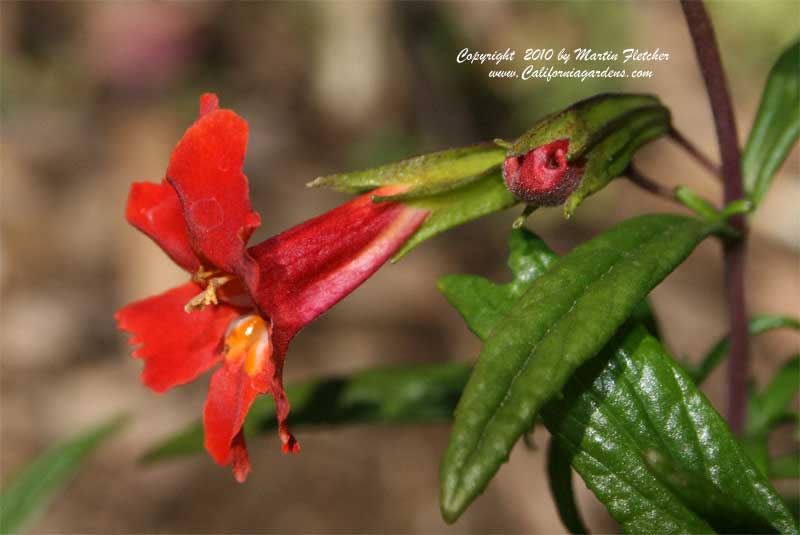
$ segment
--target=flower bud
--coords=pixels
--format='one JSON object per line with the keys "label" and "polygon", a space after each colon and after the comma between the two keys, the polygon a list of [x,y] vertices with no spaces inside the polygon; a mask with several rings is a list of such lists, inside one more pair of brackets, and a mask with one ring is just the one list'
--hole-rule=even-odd
{"label": "flower bud", "polygon": [[516,198],[530,205],[543,206],[554,206],[562,204],[576,188],[583,174],[585,166],[568,162],[569,140],[560,139],[551,143],[537,147],[523,155],[507,157],[503,165],[503,177],[507,188]]}
{"label": "flower bud", "polygon": [[669,131],[669,112],[655,96],[631,94],[601,94],[576,103],[565,109],[541,119],[530,129],[511,143],[496,142],[508,149],[503,166],[503,176],[506,187],[517,198],[532,207],[564,205],[564,213],[568,217],[586,197],[602,189],[614,178],[623,173],[638,148]]}

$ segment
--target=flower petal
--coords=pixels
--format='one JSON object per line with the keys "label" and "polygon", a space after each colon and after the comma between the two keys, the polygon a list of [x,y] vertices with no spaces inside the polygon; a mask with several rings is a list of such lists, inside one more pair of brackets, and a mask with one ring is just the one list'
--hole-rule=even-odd
{"label": "flower petal", "polygon": [[212,376],[204,410],[205,448],[215,461],[223,466],[235,461],[233,466],[236,477],[246,476],[243,460],[243,441],[235,443],[244,423],[248,411],[258,392],[251,384],[251,380],[241,365],[224,364]]}
{"label": "flower petal", "polygon": [[201,115],[180,140],[173,152],[167,172],[167,179],[175,189],[181,202],[191,245],[199,257],[207,263],[206,268],[215,267],[255,284],[258,273],[255,264],[246,253],[246,243],[252,233],[260,224],[260,217],[251,207],[247,178],[242,171],[248,136],[247,123],[233,111],[224,109],[209,110],[214,107],[206,95],[201,105]]}
{"label": "flower petal", "polygon": [[194,311],[188,315],[184,310],[184,306],[193,296],[202,291],[202,287],[194,283],[187,283],[159,295],[129,304],[115,314],[119,329],[132,333],[129,344],[140,345],[131,355],[146,361],[141,377],[144,384],[156,392],[162,392],[172,387],[189,382],[220,361],[224,334],[230,322],[241,313],[236,308],[223,304]]}
{"label": "flower petal", "polygon": [[200,264],[190,245],[185,222],[180,202],[174,188],[165,180],[159,184],[148,182],[133,183],[128,198],[126,213],[126,218],[132,225],[155,241],[176,263],[188,271],[195,272],[199,268]]}
{"label": "flower petal", "polygon": [[251,377],[251,385],[259,392],[271,392],[275,403],[279,437],[282,443],[282,453],[299,453],[300,445],[290,431],[287,422],[290,409],[290,404],[283,387],[282,378],[286,352],[289,340],[279,333],[278,338],[279,345],[275,346],[275,331],[272,330],[272,350],[265,361],[262,369]]}
{"label": "flower petal", "polygon": [[232,467],[235,479],[240,483],[244,483],[251,469],[251,465],[248,452],[246,447],[246,443],[243,429],[240,429],[236,436],[233,440],[231,445]]}
{"label": "flower petal", "polygon": [[213,93],[203,93],[200,98],[200,108],[198,118],[203,116],[218,109],[219,109],[219,100],[217,95]]}
{"label": "flower petal", "polygon": [[373,191],[250,248],[250,253],[258,262],[261,271],[258,288],[250,288],[258,307],[273,321],[273,342],[277,348],[284,348],[297,331],[331,307],[361,284],[398,250],[426,218],[428,212],[392,202],[373,203],[372,196],[387,196],[401,192],[401,188],[394,186]]}

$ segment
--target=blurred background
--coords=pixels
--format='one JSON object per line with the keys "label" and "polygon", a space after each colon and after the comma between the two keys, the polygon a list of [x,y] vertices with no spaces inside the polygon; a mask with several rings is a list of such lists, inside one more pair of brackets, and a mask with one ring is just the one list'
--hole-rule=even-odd
{"label": "blurred background", "polygon": [[[135,461],[149,446],[199,417],[206,392],[207,378],[157,397],[139,383],[140,362],[130,358],[124,335],[116,331],[112,313],[129,301],[160,292],[186,278],[153,243],[124,222],[124,204],[131,181],[161,180],[173,146],[196,115],[199,94],[210,90],[251,124],[246,170],[263,225],[252,243],[343,202],[345,195],[303,187],[312,178],[496,137],[514,138],[543,115],[600,91],[655,92],[672,110],[676,127],[717,160],[712,118],[680,10],[674,2],[392,3],[360,2],[244,3],[97,2],[87,3],[2,3],[2,185],[0,443],[3,482],[49,444],[120,412],[132,414],[132,424],[97,453],[33,527],[32,533],[388,531],[426,533],[498,532],[563,533],[545,483],[543,450],[517,449],[486,491],[454,527],[446,527],[438,512],[438,462],[446,444],[448,426],[397,427],[375,426],[297,430],[303,453],[283,457],[276,435],[249,441],[254,471],[242,487],[205,455],[143,467]],[[438,276],[459,271],[505,278],[506,233],[516,210],[465,225],[421,246],[397,265],[389,266],[296,338],[287,359],[286,382],[391,363],[473,360],[480,345],[434,288]],[[755,0],[709,3],[735,100],[740,139],[746,139],[766,75],[776,56],[797,34],[800,3]],[[799,313],[798,152],[787,163],[754,222],[747,275],[749,309],[754,312]],[[644,64],[657,73],[651,80],[489,80],[489,66],[456,64],[456,54],[464,47],[482,51],[535,48],[654,49],[670,52],[670,61]],[[726,328],[719,245],[709,239],[653,293],[655,306],[672,354],[697,358]],[[632,214],[677,209],[619,180],[586,202],[569,223],[555,210],[540,210],[527,223],[560,253]],[[721,198],[717,182],[668,141],[656,141],[636,156],[642,170],[667,185],[686,184],[715,200]],[[756,380],[761,384],[799,344],[797,335],[778,331],[752,342]],[[595,532],[615,532],[615,525],[581,482],[576,484],[584,513]],[[708,397],[724,411],[724,371],[719,369],[707,386]],[[538,431],[534,442],[544,447],[547,433]]]}

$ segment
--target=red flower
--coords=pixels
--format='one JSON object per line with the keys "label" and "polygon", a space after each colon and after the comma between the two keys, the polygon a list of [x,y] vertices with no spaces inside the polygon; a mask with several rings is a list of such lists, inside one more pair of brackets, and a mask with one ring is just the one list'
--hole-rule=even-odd
{"label": "red flower", "polygon": [[217,364],[221,364],[212,377],[204,410],[205,448],[220,465],[232,464],[236,479],[243,482],[251,468],[241,427],[256,394],[271,393],[275,400],[283,452],[297,452],[300,447],[285,425],[290,407],[282,387],[282,370],[288,344],[297,332],[366,280],[397,250],[425,219],[427,212],[390,202],[372,203],[372,195],[395,194],[403,188],[384,188],[360,197],[250,248],[245,245],[253,231],[260,225],[260,216],[251,209],[247,178],[242,171],[248,135],[247,123],[231,110],[219,109],[216,95],[202,95],[199,116],[174,149],[165,178],[160,184],[145,182],[132,184],[125,216],[131,224],[152,238],[175,262],[192,274],[192,280],[160,295],[132,303],[115,314],[120,329],[132,333],[133,356],[145,360],[142,382],[158,393],[193,380]]}

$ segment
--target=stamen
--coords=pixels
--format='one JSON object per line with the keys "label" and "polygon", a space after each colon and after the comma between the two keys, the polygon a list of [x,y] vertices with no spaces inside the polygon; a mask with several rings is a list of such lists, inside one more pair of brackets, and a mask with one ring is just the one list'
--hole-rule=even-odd
{"label": "stamen", "polygon": [[186,313],[190,313],[194,310],[202,310],[209,305],[217,305],[219,302],[217,295],[217,289],[233,279],[232,275],[213,276],[222,272],[218,270],[205,271],[201,266],[192,278],[193,281],[201,284],[205,282],[206,286],[202,292],[196,295],[186,303],[184,309]]}

